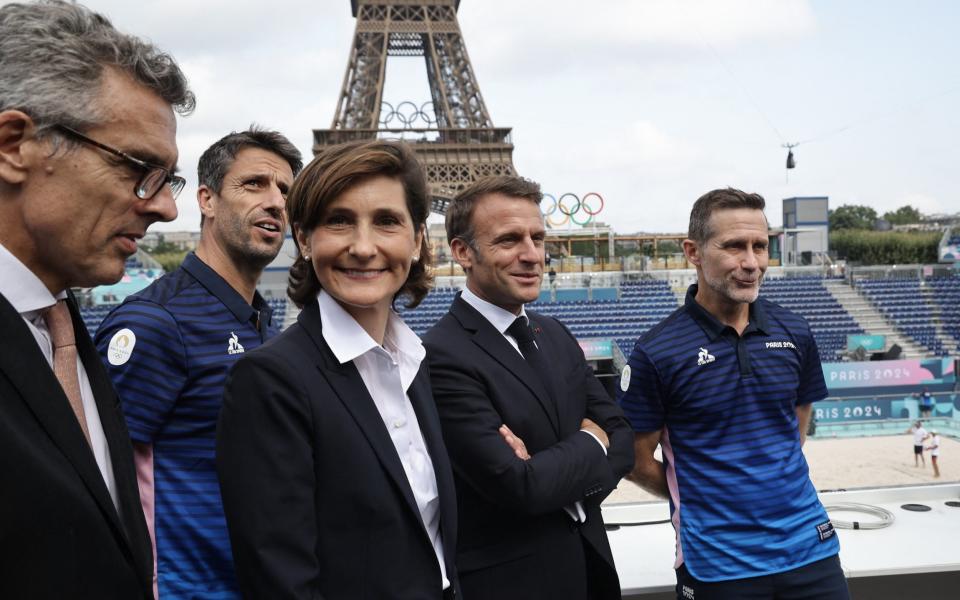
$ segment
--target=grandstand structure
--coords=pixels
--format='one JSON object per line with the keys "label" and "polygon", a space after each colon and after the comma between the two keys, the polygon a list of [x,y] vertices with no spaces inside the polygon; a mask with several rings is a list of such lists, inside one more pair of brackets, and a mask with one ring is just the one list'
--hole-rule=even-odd
{"label": "grandstand structure", "polygon": [[868,299],[899,332],[921,348],[922,353],[932,356],[949,356],[960,354],[960,275],[932,275],[925,277],[908,272],[906,276],[886,277],[862,277],[855,279],[855,285],[859,293]]}
{"label": "grandstand structure", "polygon": [[[960,272],[939,268],[915,266],[892,268],[853,269],[846,277],[828,277],[815,268],[803,269],[771,268],[761,288],[761,295],[804,316],[811,325],[823,362],[838,362],[848,358],[847,335],[873,334],[885,336],[888,348],[895,345],[901,349],[903,358],[942,357],[960,355]],[[568,275],[553,288],[545,281],[541,296],[528,308],[561,320],[579,340],[603,339],[612,341],[619,351],[619,361],[628,356],[636,339],[682,304],[687,286],[696,279],[694,270],[654,273],[605,273],[603,278],[588,273]],[[416,309],[404,309],[400,301],[396,305],[411,328],[422,336],[448,309],[464,278],[444,278],[443,285],[432,290]],[[286,299],[284,287],[273,285],[261,291],[274,309],[274,321],[282,328],[295,321],[298,310]],[[114,303],[89,305],[82,308],[83,318],[92,335]],[[141,270],[143,263],[131,264],[131,271]]]}
{"label": "grandstand structure", "polygon": [[[592,288],[579,287],[563,288],[553,291],[545,289],[537,301],[528,305],[528,309],[560,319],[577,339],[602,338],[613,339],[624,355],[628,354],[638,336],[675,310],[678,305],[677,297],[665,280],[632,280],[623,282],[619,288],[604,287]],[[402,310],[405,321],[418,335],[422,335],[441,317],[447,312],[458,288],[446,287],[433,290],[415,310]]]}
{"label": "grandstand structure", "polygon": [[[895,344],[901,347],[905,359],[960,354],[960,275],[937,277],[925,283],[926,295],[917,295],[918,302],[927,302],[924,317],[916,317],[920,310],[891,313],[885,310],[887,295],[870,295],[866,290],[880,290],[889,279],[858,278],[854,287],[849,278],[824,276],[811,269],[795,272],[779,269],[767,277],[761,289],[761,295],[804,316],[811,325],[823,362],[839,362],[847,356],[847,335],[873,334],[886,336],[889,346]],[[626,273],[614,287],[579,287],[576,279],[566,282],[570,286],[551,290],[546,287],[536,302],[528,305],[530,309],[560,319],[578,339],[604,338],[613,340],[623,355],[628,355],[636,339],[682,304],[687,285],[695,279],[695,273],[688,271],[678,277],[653,278],[648,275],[635,278]],[[403,311],[404,318],[415,332],[422,334],[447,311],[456,291],[457,287],[442,287],[432,291],[417,309]],[[936,345],[919,333],[931,328],[943,334]],[[922,320],[924,329],[915,329]]]}

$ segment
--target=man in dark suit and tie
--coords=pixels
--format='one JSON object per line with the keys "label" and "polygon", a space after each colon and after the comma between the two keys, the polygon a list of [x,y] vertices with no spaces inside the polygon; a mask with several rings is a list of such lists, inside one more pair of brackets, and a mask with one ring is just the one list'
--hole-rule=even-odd
{"label": "man in dark suit and tie", "polygon": [[116,31],[104,17],[65,1],[0,6],[0,331],[0,597],[42,599],[81,598],[114,599],[151,598],[151,547],[138,496],[131,443],[113,390],[68,289],[117,282],[124,273],[124,264],[151,223],[176,218],[174,198],[185,182],[174,174],[177,161],[175,110],[189,113],[195,100],[173,59],[148,43]]}
{"label": "man in dark suit and tie", "polygon": [[467,274],[466,288],[455,299],[450,310],[424,337],[431,373],[431,381],[455,475],[460,521],[457,560],[464,597],[475,599],[604,599],[621,597],[619,584],[599,505],[633,466],[632,435],[621,411],[598,383],[576,340],[559,321],[524,309],[524,304],[537,300],[543,276],[545,228],[539,205],[542,195],[537,184],[518,177],[502,176],[479,181],[453,199],[446,212],[446,226],[452,254]]}

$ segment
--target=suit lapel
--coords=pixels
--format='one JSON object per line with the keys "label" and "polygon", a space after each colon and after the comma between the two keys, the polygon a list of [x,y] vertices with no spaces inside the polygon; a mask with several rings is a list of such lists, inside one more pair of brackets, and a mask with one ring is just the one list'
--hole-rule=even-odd
{"label": "suit lapel", "polygon": [[[143,553],[145,547],[132,543],[133,537],[139,533],[146,537],[145,522],[137,523],[135,516],[142,511],[136,479],[131,441],[122,416],[118,398],[97,350],[89,336],[72,296],[69,305],[74,325],[77,348],[91,387],[108,447],[113,470],[118,503],[120,508],[120,517],[124,522],[122,526],[116,521],[120,534],[136,556],[132,557],[137,564],[144,565],[151,559]],[[116,510],[107,513],[116,517]],[[107,499],[113,507],[108,494]]]}
{"label": "suit lapel", "polygon": [[[0,345],[0,366],[49,437],[76,471],[108,520],[117,531],[124,546],[128,543],[117,512],[91,450],[63,391],[47,361],[19,313],[0,294],[0,322],[5,323],[5,343]],[[79,350],[82,343],[93,346],[71,300],[70,305]],[[100,363],[91,363],[88,356],[83,359],[84,366]],[[98,407],[103,422],[103,412],[98,395]],[[88,369],[88,376],[97,369]]]}
{"label": "suit lapel", "polygon": [[543,410],[556,434],[560,434],[555,401],[550,396],[549,392],[539,377],[526,362],[520,352],[513,348],[500,332],[496,330],[490,322],[458,295],[451,306],[451,312],[466,330],[473,333],[472,341],[510,372],[529,389]]}
{"label": "suit lapel", "polygon": [[377,456],[387,474],[395,484],[416,518],[423,526],[422,519],[411,488],[396,450],[383,422],[382,418],[355,365],[351,362],[341,365],[337,360],[323,338],[319,307],[316,302],[310,302],[299,315],[298,320],[320,351],[320,368],[326,379],[340,401],[351,415]]}
{"label": "suit lapel", "polygon": [[[560,352],[564,345],[553,342],[547,332],[547,328],[542,327],[541,316],[527,312],[535,339],[544,361],[553,368],[558,376],[557,380],[549,382],[549,391],[554,401],[558,422],[559,435],[562,439],[580,427],[580,419],[569,415],[570,402],[568,401],[570,390],[564,388],[562,384],[567,373],[561,371],[559,365],[567,364]],[[573,425],[576,429],[569,429]]]}
{"label": "suit lapel", "polygon": [[432,462],[438,490],[442,538],[449,571],[453,567],[456,545],[456,507],[455,486],[452,475],[452,469],[442,435],[442,430],[433,397],[424,361],[410,388],[408,395],[413,407],[429,454]]}

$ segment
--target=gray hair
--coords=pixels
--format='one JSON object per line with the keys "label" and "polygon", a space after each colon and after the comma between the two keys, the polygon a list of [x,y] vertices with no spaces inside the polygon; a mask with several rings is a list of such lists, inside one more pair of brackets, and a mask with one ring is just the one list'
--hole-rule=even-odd
{"label": "gray hair", "polygon": [[720,210],[745,208],[764,211],[765,201],[761,194],[749,193],[729,187],[725,189],[716,189],[706,193],[695,202],[690,215],[688,231],[688,238],[698,243],[706,242],[713,234],[709,227],[710,218],[714,211]]}
{"label": "gray hair", "polygon": [[181,115],[192,113],[196,102],[185,77],[173,58],[148,42],[116,30],[107,18],[83,6],[56,0],[42,0],[32,3],[12,3],[0,7],[0,110],[21,110],[36,122],[39,133],[45,133],[52,125],[59,124],[82,130],[99,123],[103,116],[97,103],[101,79],[106,68],[115,68],[156,93]]}
{"label": "gray hair", "polygon": [[219,193],[225,176],[239,152],[246,148],[258,148],[276,154],[284,159],[290,166],[295,178],[303,166],[301,153],[287,138],[278,132],[266,130],[253,123],[247,131],[230,133],[211,145],[200,157],[198,165],[198,182]]}

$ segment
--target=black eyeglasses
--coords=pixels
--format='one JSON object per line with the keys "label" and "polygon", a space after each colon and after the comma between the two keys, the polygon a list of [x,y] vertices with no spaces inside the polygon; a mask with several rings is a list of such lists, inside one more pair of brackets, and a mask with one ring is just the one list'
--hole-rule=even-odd
{"label": "black eyeglasses", "polygon": [[135,196],[143,200],[148,200],[154,197],[166,183],[170,185],[172,195],[175,199],[185,186],[186,180],[164,167],[146,162],[121,151],[96,141],[67,126],[56,124],[54,128],[65,133],[79,141],[86,143],[111,154],[132,165],[143,172],[134,189]]}

